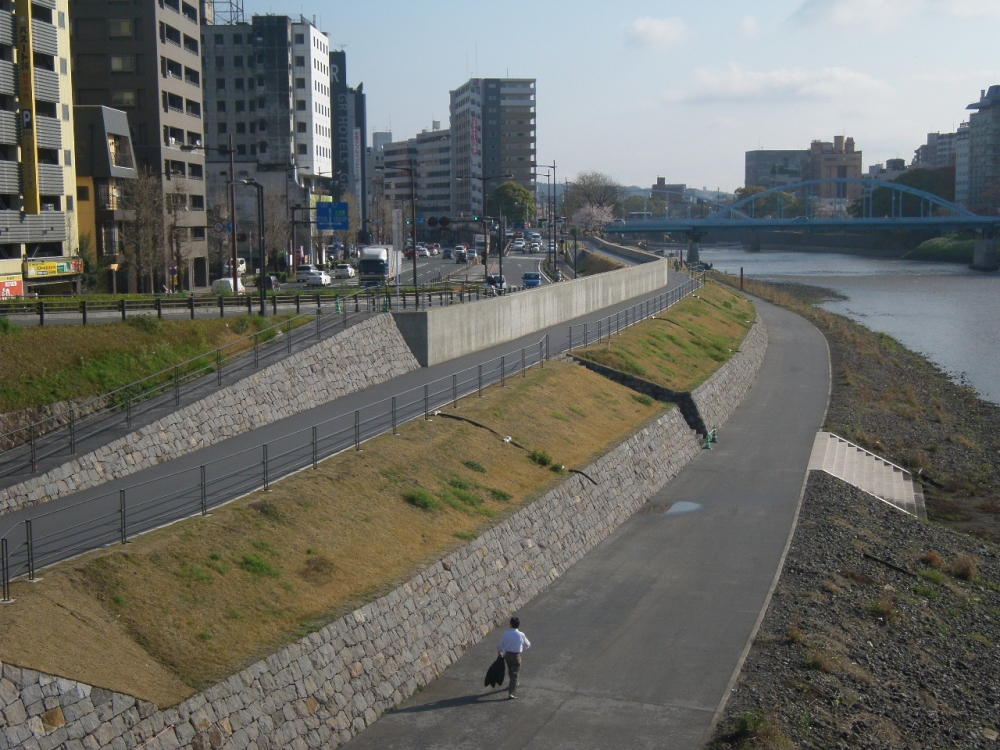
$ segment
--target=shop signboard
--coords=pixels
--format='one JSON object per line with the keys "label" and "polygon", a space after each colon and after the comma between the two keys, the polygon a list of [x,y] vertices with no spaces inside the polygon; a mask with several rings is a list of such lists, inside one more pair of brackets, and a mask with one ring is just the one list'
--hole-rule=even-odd
{"label": "shop signboard", "polygon": [[0,299],[5,300],[23,296],[23,282],[21,274],[15,275],[0,275]]}
{"label": "shop signboard", "polygon": [[59,258],[57,259],[33,260],[25,261],[28,279],[79,274],[84,270],[81,258]]}

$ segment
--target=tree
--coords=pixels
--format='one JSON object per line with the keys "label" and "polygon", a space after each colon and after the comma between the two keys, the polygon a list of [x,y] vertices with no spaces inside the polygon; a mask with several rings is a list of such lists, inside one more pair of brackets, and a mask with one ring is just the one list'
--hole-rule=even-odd
{"label": "tree", "polygon": [[[796,198],[795,194],[785,191],[780,191],[766,195],[739,209],[744,214],[758,218],[794,218],[805,214],[805,203]],[[760,186],[747,186],[742,188],[737,188],[735,193],[737,202],[766,192],[767,188]]]}
{"label": "tree", "polygon": [[595,206],[606,207],[617,213],[621,210],[623,188],[609,176],[598,172],[585,172],[577,176],[575,180],[570,183],[563,200],[563,208],[568,215],[575,215],[577,211],[587,206]]}
{"label": "tree", "polygon": [[155,291],[155,272],[164,255],[165,247],[164,205],[161,178],[147,167],[141,167],[135,180],[123,181],[124,186],[122,198],[123,209],[132,216],[124,223],[124,240],[126,264],[128,268],[130,291],[135,291],[136,280],[148,279],[148,291]]}
{"label": "tree", "polygon": [[496,216],[501,213],[508,219],[512,221],[525,221],[535,214],[535,200],[530,191],[516,182],[508,181],[497,186],[489,197],[487,208],[489,215]]}
{"label": "tree", "polygon": [[268,266],[276,270],[279,266],[279,258],[283,258],[287,249],[290,233],[290,224],[286,197],[276,192],[265,192],[264,199],[264,218],[265,240]]}
{"label": "tree", "polygon": [[[927,212],[927,203],[918,196],[902,194],[902,207],[890,188],[875,188],[872,192],[870,206],[867,199],[858,198],[849,206],[848,211],[852,216],[861,217],[870,209],[872,217],[907,216],[922,216],[921,204],[923,204],[923,212]],[[930,193],[948,201],[953,201],[955,194],[955,167],[934,168],[936,169],[918,168],[907,170],[891,182],[907,186]]]}
{"label": "tree", "polygon": [[611,207],[591,204],[587,204],[576,211],[572,216],[572,223],[580,228],[584,233],[591,234],[596,234],[602,231],[605,226],[615,219],[614,214]]}
{"label": "tree", "polygon": [[643,196],[632,195],[624,199],[622,206],[623,215],[646,212],[654,216],[665,216],[667,213],[667,203],[663,200],[659,198],[647,198]]}
{"label": "tree", "polygon": [[[230,261],[230,233],[216,234],[213,230],[208,236],[209,261],[211,274],[216,277],[222,277],[224,265]],[[208,206],[207,219],[210,226],[216,223],[229,224],[229,205],[226,199]]]}

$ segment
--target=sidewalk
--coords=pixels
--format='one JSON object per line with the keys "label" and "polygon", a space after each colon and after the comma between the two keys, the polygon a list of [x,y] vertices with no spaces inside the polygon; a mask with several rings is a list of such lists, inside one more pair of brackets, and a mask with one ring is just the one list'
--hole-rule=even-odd
{"label": "sidewalk", "polygon": [[439,678],[349,743],[350,748],[614,748],[700,748],[761,618],[793,527],[814,436],[822,422],[829,394],[829,354],[822,334],[802,318],[758,300],[758,309],[769,330],[769,349],[756,385],[722,430],[716,448],[699,455],[640,511],[518,614],[533,647],[525,655],[517,701],[506,701],[506,690],[483,689],[482,680],[505,626],[501,626],[468,652]]}

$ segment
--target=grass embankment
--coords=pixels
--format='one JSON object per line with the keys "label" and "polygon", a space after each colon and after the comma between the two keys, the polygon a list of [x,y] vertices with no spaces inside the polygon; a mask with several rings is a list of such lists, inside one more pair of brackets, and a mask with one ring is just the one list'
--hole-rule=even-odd
{"label": "grass embankment", "polygon": [[745,290],[800,314],[818,326],[829,342],[834,378],[825,428],[913,472],[923,487],[929,519],[984,538],[1000,541],[1000,434],[995,427],[1000,421],[1000,406],[980,399],[972,388],[953,383],[936,365],[887,335],[873,331],[846,318],[815,307],[816,303],[829,296],[825,290],[794,285],[764,283],[746,280]]}
{"label": "grass embankment", "polygon": [[457,414],[488,425],[538,453],[529,454],[472,425],[440,417],[403,426],[398,437],[387,435],[366,443],[362,452],[348,452],[236,502],[200,517],[137,538],[125,548],[102,550],[47,570],[40,584],[14,583],[14,604],[0,610],[0,659],[148,698],[161,706],[173,703],[371,599],[566,478],[543,463],[581,468],[664,410],[665,406],[578,367],[552,362],[485,394],[461,400]]}
{"label": "grass embankment", "polygon": [[969,264],[973,263],[974,247],[974,239],[968,236],[960,234],[952,234],[926,240],[911,251],[902,256],[903,259],[912,260],[950,262]]}
{"label": "grass embankment", "polygon": [[[655,383],[674,391],[690,391],[699,385],[734,354],[752,325],[755,315],[752,303],[725,286],[710,282],[697,293],[651,319],[636,324],[618,335],[582,350],[573,351],[576,356]],[[597,331],[592,330],[590,334],[596,337]]]}
{"label": "grass embankment", "polygon": [[577,264],[577,276],[582,277],[620,269],[625,267],[625,265],[606,256],[590,251],[581,251]]}
{"label": "grass embankment", "polygon": [[[86,326],[63,326],[20,328],[8,322],[0,328],[0,413],[95,396],[209,352],[281,322],[290,316],[281,315],[265,319],[258,316],[243,316],[212,320],[178,321],[159,320],[154,315],[130,317],[127,322]],[[231,347],[227,353],[240,351],[238,347]],[[242,348],[253,348],[250,340]],[[199,365],[211,364],[207,359]]]}

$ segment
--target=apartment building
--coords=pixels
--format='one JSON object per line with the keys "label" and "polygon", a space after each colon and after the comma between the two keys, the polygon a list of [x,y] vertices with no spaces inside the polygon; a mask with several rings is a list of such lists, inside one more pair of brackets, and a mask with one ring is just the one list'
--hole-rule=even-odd
{"label": "apartment building", "polygon": [[[860,179],[862,175],[862,152],[855,149],[855,142],[853,138],[839,135],[834,137],[833,143],[816,140],[811,143],[804,177],[808,180],[820,180],[836,178],[845,178]],[[811,193],[819,198],[827,201],[852,200],[860,197],[863,189],[861,183],[830,183],[817,186]]]}
{"label": "apartment building", "polygon": [[[411,181],[413,184],[418,219],[422,218],[450,216],[452,191],[452,154],[450,129],[441,129],[440,121],[434,121],[430,130],[425,129],[415,137],[402,142],[385,144],[382,148],[382,156],[386,172],[384,183],[385,199],[404,209],[409,214]],[[415,174],[394,169],[396,167],[415,170]]]}
{"label": "apartment building", "polygon": [[341,200],[346,200],[346,196],[351,195],[357,205],[362,225],[366,227],[369,217],[369,180],[371,175],[366,157],[367,146],[366,98],[362,84],[351,88],[347,82],[346,53],[342,50],[334,50],[329,53],[330,81],[333,105],[333,177]]}
{"label": "apartment building", "polygon": [[793,184],[801,182],[808,168],[809,150],[767,150],[759,149],[745,152],[745,186],[760,186],[769,189]]}
{"label": "apartment building", "polygon": [[455,178],[452,199],[452,213],[456,216],[476,215],[484,212],[485,196],[501,182],[500,175],[513,174],[511,179],[535,194],[536,138],[535,124],[536,110],[536,79],[474,79],[469,80],[450,93],[450,115],[452,150],[452,171]]}
{"label": "apartment building", "polygon": [[971,104],[966,108],[973,111],[969,119],[969,142],[967,204],[971,209],[980,213],[996,214],[1000,209],[1000,85],[995,85],[981,92],[980,100]]}
{"label": "apartment building", "polygon": [[109,107],[127,112],[137,166],[159,180],[163,195],[164,221],[158,248],[125,247],[130,290],[160,291],[171,283],[165,276],[166,268],[180,262],[171,275],[182,289],[204,287],[209,284],[208,263],[202,80],[201,11],[196,0],[135,0],[131,2],[73,2],[70,8],[73,54],[72,73],[75,104]]}
{"label": "apartment building", "polygon": [[72,88],[69,74],[70,54],[68,0],[0,0],[0,298],[20,296],[29,292],[58,293],[78,286],[83,265],[77,254],[77,232],[73,149]]}

